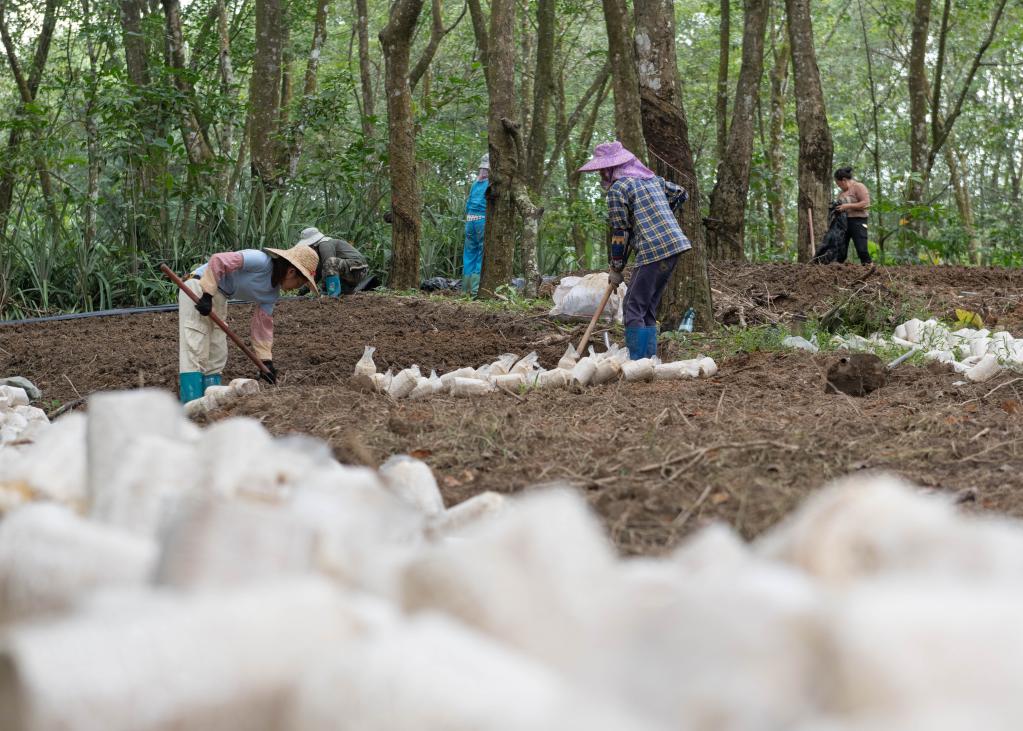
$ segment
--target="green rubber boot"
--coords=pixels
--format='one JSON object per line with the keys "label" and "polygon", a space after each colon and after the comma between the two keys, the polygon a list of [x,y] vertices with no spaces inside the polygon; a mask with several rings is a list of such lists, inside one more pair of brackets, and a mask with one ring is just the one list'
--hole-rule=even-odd
{"label": "green rubber boot", "polygon": [[204,390],[204,378],[202,372],[185,372],[179,373],[179,398],[182,404],[184,404],[196,399],[202,397]]}
{"label": "green rubber boot", "polygon": [[216,374],[208,374],[203,376],[203,393],[211,386],[218,386],[222,384],[222,375],[218,373]]}

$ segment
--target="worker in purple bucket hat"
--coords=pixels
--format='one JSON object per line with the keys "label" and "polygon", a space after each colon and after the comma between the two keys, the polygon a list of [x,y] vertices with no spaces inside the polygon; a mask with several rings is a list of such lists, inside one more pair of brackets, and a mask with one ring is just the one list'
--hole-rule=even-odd
{"label": "worker in purple bucket hat", "polygon": [[623,281],[622,272],[630,253],[635,252],[635,263],[623,307],[626,344],[632,359],[656,356],[657,347],[657,327],[656,312],[663,293],[681,253],[691,248],[690,242],[681,229],[673,212],[689,198],[684,188],[658,177],[618,141],[597,145],[591,160],[579,168],[580,172],[599,172],[606,192],[611,240],[609,280],[614,287]]}

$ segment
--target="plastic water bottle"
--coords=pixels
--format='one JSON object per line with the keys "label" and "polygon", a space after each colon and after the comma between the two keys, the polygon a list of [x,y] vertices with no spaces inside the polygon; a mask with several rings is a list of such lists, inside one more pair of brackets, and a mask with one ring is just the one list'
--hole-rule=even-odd
{"label": "plastic water bottle", "polygon": [[696,312],[694,308],[690,307],[685,313],[683,318],[678,328],[678,332],[693,332],[696,316]]}

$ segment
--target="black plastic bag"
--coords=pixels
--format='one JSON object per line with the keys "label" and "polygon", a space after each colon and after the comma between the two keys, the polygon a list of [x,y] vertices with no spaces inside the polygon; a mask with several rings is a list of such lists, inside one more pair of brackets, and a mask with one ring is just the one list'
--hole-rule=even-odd
{"label": "black plastic bag", "polygon": [[811,263],[827,264],[832,263],[844,263],[847,257],[848,249],[848,242],[846,238],[848,225],[847,214],[837,210],[838,202],[834,200],[829,207],[829,227],[816,251]]}

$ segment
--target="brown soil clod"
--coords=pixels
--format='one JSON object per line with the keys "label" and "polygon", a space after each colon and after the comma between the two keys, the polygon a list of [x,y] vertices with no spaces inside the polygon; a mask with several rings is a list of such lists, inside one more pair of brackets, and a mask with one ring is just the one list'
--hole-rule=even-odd
{"label": "brown soil clod", "polygon": [[888,372],[883,361],[875,355],[866,353],[854,353],[837,357],[829,363],[826,374],[825,393],[841,393],[857,397],[865,396],[887,384]]}

